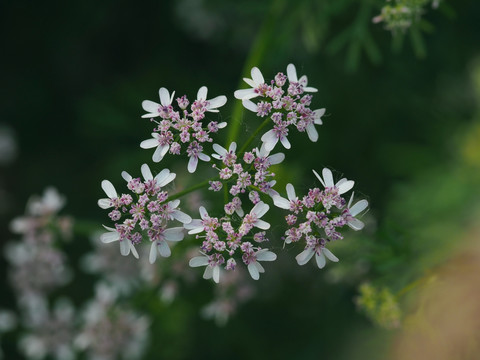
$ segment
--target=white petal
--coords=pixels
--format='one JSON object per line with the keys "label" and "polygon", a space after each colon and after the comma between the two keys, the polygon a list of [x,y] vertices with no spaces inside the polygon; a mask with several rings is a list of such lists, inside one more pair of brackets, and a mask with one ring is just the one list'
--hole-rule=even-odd
{"label": "white petal", "polygon": [[215,283],[219,283],[220,269],[218,265],[214,267],[213,268],[213,272],[212,276]]}
{"label": "white petal", "polygon": [[204,227],[200,219],[195,219],[188,223],[184,224],[184,228],[188,230],[188,234],[196,234],[201,232],[204,231]]}
{"label": "white petal", "polygon": [[265,202],[259,201],[250,212],[256,214],[258,218],[261,218],[269,209],[269,205],[264,203]]}
{"label": "white petal", "polygon": [[244,214],[244,212],[242,208],[240,207],[241,208],[237,208],[235,211],[238,216],[242,218],[243,218]]}
{"label": "white petal", "polygon": [[323,123],[321,119],[321,118],[325,113],[326,109],[324,108],[320,109],[318,109],[314,111],[314,120],[315,124],[320,125]]}
{"label": "white petal", "polygon": [[257,252],[256,257],[258,261],[274,261],[277,259],[277,255],[274,253],[265,249],[264,249]]}
{"label": "white petal", "polygon": [[334,186],[333,175],[330,169],[326,168],[325,167],[322,171],[323,178],[325,182],[324,186],[327,187],[332,187]]}
{"label": "white petal", "polygon": [[236,149],[237,149],[237,145],[236,142],[232,142],[229,146],[229,152],[235,153]]}
{"label": "white petal", "polygon": [[352,180],[344,180],[346,181],[342,181],[339,185],[337,182],[337,186],[339,190],[339,194],[342,194],[347,192],[351,189],[352,189],[354,185],[354,181]]}
{"label": "white petal", "polygon": [[127,239],[123,239],[125,240],[120,241],[120,251],[123,256],[127,256],[130,252],[130,247],[129,240]]}
{"label": "white petal", "polygon": [[155,162],[160,162],[163,158],[164,156],[167,152],[170,146],[169,145],[165,145],[161,146],[159,145],[156,149],[152,157],[152,160]]}
{"label": "white petal", "polygon": [[258,280],[259,278],[259,272],[257,267],[256,266],[256,262],[253,262],[248,265],[248,270],[251,276],[254,280]]}
{"label": "white petal", "polygon": [[323,247],[322,252],[327,258],[333,262],[338,262],[339,260],[331,251],[326,248],[324,248]]}
{"label": "white petal", "polygon": [[166,178],[167,178],[170,173],[170,170],[168,169],[163,169],[161,172],[156,175],[154,179],[156,180],[157,186],[158,184],[161,187],[165,185],[161,185]]}
{"label": "white petal", "polygon": [[118,196],[116,191],[113,185],[110,181],[106,180],[103,180],[101,184],[101,186],[104,191],[109,198],[117,198]]}
{"label": "white petal", "polygon": [[266,151],[270,152],[274,148],[278,141],[278,137],[276,135],[273,131],[274,130],[271,130],[269,131],[263,135],[261,139],[263,143],[262,146],[265,150]]}
{"label": "white petal", "polygon": [[289,200],[292,201],[292,200],[296,200],[297,197],[296,196],[294,188],[292,184],[288,183],[286,186],[287,195]]}
{"label": "white petal", "polygon": [[252,81],[253,80],[257,86],[260,84],[264,83],[264,78],[261,72],[257,67],[253,67],[251,70]]}
{"label": "white petal", "polygon": [[257,262],[254,262],[256,267],[257,267],[258,272],[260,273],[264,273],[265,271],[265,270],[261,264],[262,263],[255,261]]}
{"label": "white petal", "polygon": [[286,199],[279,196],[273,196],[274,205],[280,208],[288,210],[290,209],[290,201]]}
{"label": "white petal", "polygon": [[210,156],[207,155],[203,153],[199,153],[198,156],[199,159],[206,162],[210,161]]}
{"label": "white petal", "polygon": [[156,263],[155,262],[157,258],[157,251],[156,246],[157,248],[156,242],[152,242],[149,254],[149,260],[150,264]]}
{"label": "white petal", "polygon": [[128,182],[131,180],[132,180],[132,176],[128,173],[126,171],[122,171],[121,175],[124,180]]}
{"label": "white petal", "polygon": [[315,255],[317,265],[320,269],[324,268],[326,264],[326,260],[324,255],[321,253],[320,255],[316,254],[316,257]]}
{"label": "white petal", "polygon": [[104,199],[99,199],[97,203],[99,207],[103,209],[107,209],[113,207],[113,205],[111,201],[111,199],[107,198],[102,198]]}
{"label": "white petal", "polygon": [[317,178],[322,183],[323,187],[326,187],[324,182],[323,181],[322,177],[319,175],[318,174],[315,170],[312,169],[313,173]]}
{"label": "white petal", "polygon": [[158,243],[157,241],[157,246],[159,254],[163,257],[168,257],[171,255],[171,251],[166,241],[159,241]]}
{"label": "white petal", "polygon": [[[163,187],[168,184],[176,178],[176,174],[174,173],[169,173],[164,177],[159,177],[156,179],[157,183],[158,186]],[[167,168],[166,170],[168,170]]]}
{"label": "white petal", "polygon": [[354,216],[355,216],[360,213],[368,207],[368,201],[366,200],[361,200],[359,201],[349,209],[351,215]]}
{"label": "white petal", "polygon": [[169,206],[173,209],[177,208],[179,206],[180,202],[180,200],[178,199],[174,200],[169,202]]}
{"label": "white petal", "polygon": [[290,149],[291,147],[291,145],[287,137],[285,136],[283,136],[280,140],[282,144],[286,149]]}
{"label": "white petal", "polygon": [[201,218],[204,219],[209,216],[208,215],[208,214],[206,210],[203,206],[200,206],[199,211]]}
{"label": "white petal", "polygon": [[142,175],[146,181],[154,179],[153,178],[153,176],[149,167],[147,164],[143,164],[141,167],[141,171]]}
{"label": "white petal", "polygon": [[108,243],[112,242],[117,241],[120,239],[120,235],[116,231],[112,231],[112,232],[103,233],[100,237],[100,240],[104,243]]}
{"label": "white petal", "polygon": [[171,104],[171,100],[170,97],[169,92],[165,87],[164,89],[163,87],[159,89],[159,95],[161,103],[163,106],[167,106]]}
{"label": "white petal", "polygon": [[220,129],[224,128],[228,125],[227,124],[226,122],[222,122],[220,123],[216,126]]}
{"label": "white petal", "polygon": [[270,228],[270,224],[264,221],[259,219],[254,224],[254,226],[263,230],[266,230]]}
{"label": "white petal", "polygon": [[289,64],[287,67],[287,75],[289,82],[298,82],[297,74],[295,66],[293,64]]}
{"label": "white petal", "polygon": [[314,249],[310,248],[308,248],[296,256],[297,263],[300,265],[305,265],[313,256],[315,252],[314,253]]}
{"label": "white petal", "polygon": [[207,111],[212,111],[212,109],[215,109],[221,107],[226,104],[227,100],[227,97],[223,95],[222,95],[209,100],[209,106],[208,104]]}
{"label": "white petal", "polygon": [[303,88],[304,92],[317,92],[318,90],[317,88],[311,87],[305,87]]}
{"label": "white petal", "polygon": [[197,95],[197,100],[206,100],[207,98],[207,94],[208,90],[206,86],[203,86],[198,90]]}
{"label": "white petal", "polygon": [[203,276],[204,279],[208,279],[212,278],[213,274],[213,268],[211,266],[207,266],[205,269]]}
{"label": "white petal", "polygon": [[316,142],[318,139],[318,133],[313,123],[309,123],[306,128],[307,134],[309,138],[312,142]]}
{"label": "white petal", "polygon": [[[258,96],[254,91],[254,89],[240,89],[242,90],[237,90],[234,92],[234,96],[235,98],[240,100],[245,99],[249,99]],[[253,85],[252,87],[254,87]]]}
{"label": "white petal", "polygon": [[138,259],[139,257],[139,255],[135,247],[131,241],[129,241],[129,243],[130,249],[134,257]]}
{"label": "white petal", "polygon": [[144,100],[142,103],[142,108],[146,111],[150,113],[157,113],[158,115],[158,109],[160,105],[160,104],[157,103],[149,100]]}
{"label": "white petal", "polygon": [[181,211],[177,210],[172,213],[173,218],[179,221],[184,224],[187,224],[191,222],[192,220],[192,218],[187,214]]}
{"label": "white petal", "polygon": [[250,89],[253,90],[257,87],[257,84],[254,82],[255,81],[249,78],[243,78],[243,79],[247,84],[253,88],[254,89]]}
{"label": "white petal", "polygon": [[165,239],[169,241],[180,241],[184,238],[183,227],[176,227],[174,228],[170,228],[165,230],[164,233]]}
{"label": "white petal", "polygon": [[191,156],[189,160],[187,169],[190,173],[194,173],[197,167],[198,161],[198,159],[199,158]]}
{"label": "white petal", "polygon": [[197,267],[204,266],[208,265],[208,258],[205,256],[199,256],[192,258],[189,262],[189,266],[192,267]]}
{"label": "white petal", "polygon": [[361,221],[358,219],[354,218],[348,222],[347,225],[351,228],[356,231],[362,230],[365,224]]}
{"label": "white petal", "polygon": [[280,164],[285,159],[285,155],[282,153],[276,153],[276,154],[269,156],[268,159],[269,163],[272,165]]}
{"label": "white petal", "polygon": [[242,98],[242,103],[245,108],[253,112],[257,112],[258,110],[258,106],[250,100],[244,98],[243,100]]}
{"label": "white petal", "polygon": [[220,145],[219,145],[215,143],[214,145],[213,143],[213,148],[220,156],[224,156],[227,152],[227,150]]}
{"label": "white petal", "polygon": [[158,140],[155,138],[152,138],[145,140],[140,143],[140,147],[144,149],[148,149],[153,148],[159,145]]}

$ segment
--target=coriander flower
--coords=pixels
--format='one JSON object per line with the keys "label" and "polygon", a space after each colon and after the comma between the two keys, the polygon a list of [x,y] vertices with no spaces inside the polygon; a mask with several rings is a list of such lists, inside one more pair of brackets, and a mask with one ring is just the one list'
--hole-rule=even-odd
{"label": "coriander flower", "polygon": [[311,242],[307,242],[307,248],[302,252],[296,256],[297,263],[302,266],[309,262],[311,258],[315,255],[317,265],[321,270],[325,266],[326,262],[326,257],[333,262],[338,262],[339,260],[332,252],[325,247],[325,239],[317,240],[319,239],[315,239]]}
{"label": "coriander flower", "polygon": [[300,209],[301,211],[301,203],[296,195],[295,190],[292,184],[288,183],[286,186],[286,188],[288,200],[278,195],[279,196],[274,196],[273,201],[274,199],[274,205],[280,208],[288,210],[293,211],[297,214]]}
{"label": "coriander flower", "polygon": [[367,208],[368,204],[368,201],[363,199],[363,200],[358,201],[357,203],[352,206],[351,205],[353,198],[354,193],[352,193],[351,197],[347,206],[348,210],[348,213],[346,218],[347,220],[347,225],[351,228],[356,231],[363,229],[364,225],[364,223],[358,219],[355,218],[356,214],[357,215]]}
{"label": "coriander flower", "polygon": [[239,229],[239,233],[242,235],[246,235],[254,226],[263,230],[266,230],[270,228],[270,224],[260,219],[269,209],[269,205],[265,204],[264,202],[260,201],[251,209],[250,213],[244,216],[242,224]]}
{"label": "coriander flower", "polygon": [[287,76],[290,83],[298,83],[303,86],[303,91],[306,92],[316,92],[319,90],[317,89],[312,87],[308,87],[307,84],[308,84],[308,80],[306,75],[301,76],[300,79],[298,79],[295,65],[291,64],[290,63],[287,67]]}
{"label": "coriander flower", "polygon": [[152,157],[153,162],[160,162],[168,151],[170,147],[171,143],[169,138],[158,133],[151,133],[152,138],[145,140],[140,143],[140,147],[144,149],[148,149],[156,147],[156,149]]}
{"label": "coriander flower", "polygon": [[107,209],[112,207],[115,206],[115,202],[118,198],[118,195],[115,189],[115,188],[111,182],[107,180],[103,180],[101,184],[101,186],[104,191],[108,197],[109,198],[103,198],[98,200],[98,206],[103,209]]}
{"label": "coriander flower", "polygon": [[198,164],[199,159],[206,162],[210,161],[210,157],[202,152],[204,148],[196,141],[192,141],[189,145],[187,149],[187,154],[189,158],[189,160],[187,168],[188,172],[193,173],[195,172]]}
{"label": "coriander flower", "polygon": [[340,179],[336,184],[334,184],[332,172],[327,167],[322,170],[323,179],[315,170],[312,170],[314,174],[319,180],[325,188],[325,189],[330,188],[334,188],[338,189],[338,194],[340,195],[349,191],[354,185],[354,180],[348,180],[345,178]]}
{"label": "coriander flower", "polygon": [[246,264],[249,272],[251,276],[254,280],[258,280],[260,273],[264,273],[265,271],[263,267],[258,261],[272,261],[276,260],[277,256],[276,254],[272,252],[267,249],[261,249],[256,252],[252,252],[244,255],[243,259],[245,264]]}
{"label": "coriander flower", "polygon": [[207,255],[199,256],[192,258],[189,262],[189,266],[194,267],[206,266],[203,276],[204,279],[208,279],[213,278],[215,283],[219,283],[220,273],[220,265],[224,263],[224,259],[222,255],[217,254],[215,255]]}
{"label": "coriander flower", "polygon": [[133,244],[130,239],[126,238],[121,239],[121,236],[117,229],[108,227],[104,225],[102,225],[108,232],[104,233],[100,236],[100,240],[104,243],[108,243],[116,241],[119,241],[120,245],[120,251],[123,256],[128,256],[131,251],[135,258],[139,258],[138,252]]}
{"label": "coriander flower", "polygon": [[203,206],[200,206],[199,210],[200,214],[202,220],[198,219],[193,219],[190,223],[184,224],[184,228],[188,230],[188,234],[192,235],[193,234],[197,234],[203,231],[204,231],[204,222],[209,222],[210,218],[207,211],[206,210]]}
{"label": "coriander flower", "polygon": [[149,259],[150,263],[152,264],[156,261],[157,257],[157,251],[163,257],[168,257],[171,255],[171,251],[167,241],[177,242],[183,240],[184,236],[183,231],[183,227],[178,227],[165,229],[161,227],[157,229],[151,229],[149,232],[152,242],[150,250]]}
{"label": "coriander flower", "polygon": [[321,108],[323,109],[318,109],[314,111],[313,112],[313,119],[309,121],[308,122],[306,126],[307,135],[312,142],[316,142],[318,139],[318,133],[315,127],[315,125],[322,125],[323,123],[321,119],[321,118],[325,113],[325,108]]}
{"label": "coriander flower", "polygon": [[[153,180],[155,180],[156,185],[161,188],[163,187],[175,179],[176,175],[175,173],[171,173],[169,169],[164,169],[154,177],[153,176],[151,170],[147,164],[143,164],[141,167],[141,172],[143,177],[146,182]],[[125,181],[129,182],[133,180],[131,175],[124,170],[121,174]]]}
{"label": "coriander flower", "polygon": [[170,97],[170,95],[167,89],[163,87],[159,89],[159,95],[161,104],[148,100],[143,100],[142,105],[143,109],[149,113],[142,115],[142,118],[151,118],[160,116],[167,111],[168,113],[168,107],[170,107],[173,101],[175,90]]}
{"label": "coriander flower", "polygon": [[219,112],[218,108],[224,105],[227,101],[227,97],[223,95],[215,97],[215,98],[208,100],[206,100],[208,90],[206,86],[202,86],[198,91],[197,96],[197,101],[200,101],[207,102],[206,111],[211,112]]}
{"label": "coriander flower", "polygon": [[221,146],[217,144],[213,144],[213,149],[215,150],[216,154],[212,154],[212,157],[219,160],[222,160],[225,165],[227,166],[231,166],[235,163],[236,159],[236,155],[235,153],[237,146],[236,142],[232,142],[229,147],[228,151],[224,148]]}
{"label": "coriander flower", "polygon": [[252,87],[250,89],[246,89],[236,90],[234,93],[235,98],[243,100],[244,99],[251,99],[261,95],[261,91],[260,87],[266,86],[263,76],[261,72],[256,66],[251,69],[251,74],[252,78],[242,78],[246,83]]}
{"label": "coriander flower", "polygon": [[283,146],[287,149],[291,149],[291,144],[287,138],[288,132],[288,127],[284,124],[279,124],[274,126],[274,128],[268,131],[261,137],[261,141],[263,142],[262,147],[264,147],[267,151],[271,151],[275,147],[279,140]]}

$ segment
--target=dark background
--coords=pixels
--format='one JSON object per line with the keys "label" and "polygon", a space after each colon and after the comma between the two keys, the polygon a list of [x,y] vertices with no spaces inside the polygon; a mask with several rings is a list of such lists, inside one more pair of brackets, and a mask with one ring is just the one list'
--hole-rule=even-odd
{"label": "dark background", "polygon": [[[354,22],[360,6],[352,2],[324,16],[321,1],[285,1],[277,6],[269,2],[206,1],[200,12],[199,1],[122,1],[42,2],[21,0],[0,2],[1,91],[0,124],[12,130],[18,146],[15,161],[1,165],[0,185],[4,190],[0,240],[2,244],[14,237],[7,229],[10,219],[23,213],[27,199],[52,184],[69,199],[64,212],[80,219],[101,224],[107,216],[95,203],[103,194],[99,183],[106,178],[119,185],[121,170],[137,173],[142,162],[151,163],[151,151],[141,150],[138,143],[149,137],[151,126],[142,116],[141,100],[157,100],[159,86],[193,98],[199,86],[208,85],[210,96],[225,94],[229,100],[221,112],[222,119],[229,122],[234,104],[233,91],[239,88],[247,60],[260,67],[266,79],[272,77],[293,61],[299,74],[308,74],[310,85],[318,88],[313,107],[327,107],[327,113],[316,144],[309,143],[303,133],[292,139],[292,154],[287,154],[287,170],[278,170],[285,180],[308,187],[314,180],[309,171],[327,166],[356,181],[356,189],[370,200],[369,226],[351,251],[345,249],[345,262],[355,263],[361,255],[370,269],[359,278],[343,278],[334,282],[313,266],[297,269],[289,253],[280,258],[276,276],[265,274],[258,285],[258,296],[240,309],[238,314],[223,328],[201,318],[197,311],[212,289],[203,287],[187,290],[177,303],[151,312],[155,320],[148,358],[214,358],[381,359],[394,333],[376,328],[354,307],[358,283],[369,279],[398,290],[449,258],[441,256],[429,261],[428,254],[452,243],[456,239],[438,239],[435,225],[449,223],[451,232],[464,231],[478,198],[478,137],[468,135],[478,130],[478,85],[474,74],[479,69],[480,3],[473,1],[444,1],[448,7],[433,10],[428,7],[424,16],[433,30],[423,35],[425,56],[411,45],[407,33],[402,49],[392,52],[392,35],[379,24],[364,23],[381,55],[372,59],[363,50],[357,59],[347,47],[334,51],[334,39]],[[72,249],[81,253],[89,249],[88,241],[80,235]],[[7,288],[1,306],[11,307],[14,299]],[[383,2],[372,2],[370,18],[378,14]],[[264,52],[251,56],[259,42]],[[6,277],[6,263],[2,260],[2,277]],[[247,130],[253,126],[245,112]]]}

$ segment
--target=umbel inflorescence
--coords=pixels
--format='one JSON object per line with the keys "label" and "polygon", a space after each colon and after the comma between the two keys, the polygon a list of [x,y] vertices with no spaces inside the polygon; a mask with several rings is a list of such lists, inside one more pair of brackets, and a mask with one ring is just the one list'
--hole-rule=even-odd
{"label": "umbel inflorescence", "polygon": [[[97,201],[100,207],[109,210],[109,217],[113,223],[101,237],[102,242],[119,242],[121,255],[140,257],[137,248],[146,242],[150,244],[149,262],[155,262],[158,255],[168,258],[171,254],[170,244],[184,240],[198,246],[198,255],[188,259],[190,267],[205,267],[203,277],[220,283],[223,272],[234,271],[243,264],[253,279],[257,280],[264,271],[263,262],[276,260],[277,256],[266,244],[282,242],[286,245],[301,242],[305,249],[296,256],[297,263],[302,266],[315,256],[318,267],[323,269],[327,258],[335,263],[339,259],[328,249],[329,243],[344,238],[341,232],[346,226],[359,231],[364,225],[357,217],[368,207],[367,200],[361,200],[353,204],[353,192],[348,202],[343,196],[353,188],[354,182],[344,178],[335,182],[331,170],[324,168],[321,176],[313,169],[313,173],[323,188],[313,187],[301,198],[297,197],[292,183],[286,186],[286,196],[276,186],[275,174],[272,167],[285,161],[285,154],[274,149],[280,144],[289,151],[292,145],[288,139],[296,131],[305,133],[312,142],[319,140],[316,126],[321,125],[325,109],[311,109],[313,94],[318,90],[309,86],[306,76],[298,77],[295,66],[290,63],[285,74],[280,72],[270,82],[266,82],[260,70],[255,67],[251,70],[251,78],[243,78],[250,88],[235,91],[234,96],[260,119],[258,127],[248,139],[239,139],[224,146],[213,141],[216,133],[227,126],[226,122],[220,122],[207,118],[227,102],[226,96],[217,96],[207,101],[207,87],[200,87],[195,100],[190,101],[186,95],[176,98],[165,87],[159,90],[160,103],[146,100],[141,104],[146,113],[141,117],[149,118],[154,125],[152,138],[142,141],[140,146],[145,149],[155,148],[152,160],[159,163],[166,155],[187,155],[187,171],[194,174],[201,160],[215,170],[215,176],[177,194],[169,194],[167,185],[177,176],[164,168],[155,177],[147,164],[141,166],[142,177],[134,177],[125,172],[121,173],[128,191],[119,194],[109,180],[102,180],[102,187],[108,197]],[[182,211],[180,198],[202,187],[223,196],[223,207],[212,209],[200,206],[197,215],[189,215]],[[272,205],[286,211],[284,236],[280,238],[271,238],[269,221],[283,222],[266,216]],[[261,141],[253,147],[252,144],[258,137]],[[238,140],[244,145],[238,149]]]}

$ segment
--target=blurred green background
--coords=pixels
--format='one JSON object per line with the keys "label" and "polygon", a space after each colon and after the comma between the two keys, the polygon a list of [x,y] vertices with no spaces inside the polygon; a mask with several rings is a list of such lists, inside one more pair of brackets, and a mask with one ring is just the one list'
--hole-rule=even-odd
{"label": "blurred green background", "polygon": [[[360,234],[349,233],[336,251],[342,261],[320,272],[311,263],[299,269],[293,259],[296,252],[284,251],[258,283],[256,297],[243,306],[223,328],[203,319],[198,311],[211,295],[211,285],[204,282],[186,290],[172,305],[151,304],[143,299],[137,303],[154,316],[150,346],[144,359],[377,359],[404,358],[395,347],[406,328],[389,329],[378,325],[379,314],[370,316],[356,307],[360,284],[368,283],[396,294],[406,320],[425,286],[443,266],[480,240],[475,227],[480,217],[480,1],[443,1],[437,10],[427,5],[420,24],[394,39],[382,24],[373,24],[371,19],[380,13],[384,1],[285,1],[262,1],[178,0],[133,2],[127,1],[38,2],[21,0],[0,2],[1,66],[2,72],[0,126],[13,135],[17,145],[16,156],[1,164],[1,245],[15,237],[7,230],[10,219],[23,213],[28,198],[52,184],[69,199],[64,213],[92,223],[105,223],[106,215],[95,203],[103,194],[99,183],[106,178],[119,185],[122,169],[138,175],[141,163],[151,163],[151,152],[140,149],[139,142],[149,137],[151,126],[142,116],[141,100],[156,100],[159,86],[193,97],[200,86],[207,85],[211,96],[225,94],[229,100],[219,116],[226,122],[244,120],[241,133],[253,129],[251,113],[235,111],[234,93],[251,66],[259,66],[267,80],[293,62],[299,74],[308,74],[309,84],[320,89],[313,99],[313,108],[327,107],[317,144],[306,141],[305,133],[292,137],[292,151],[278,170],[281,186],[290,181],[306,189],[314,183],[311,170],[327,166],[356,181],[356,191],[369,199],[371,209],[364,219],[368,227]],[[91,247],[86,234],[78,234],[70,248],[73,265]],[[472,336],[476,347],[450,359],[477,358],[479,323],[466,337]],[[72,297],[93,293],[87,278],[75,285]],[[2,289],[1,307],[14,307],[14,298],[6,284]],[[184,165],[165,162],[182,177]],[[1,260],[2,278],[6,278],[7,265]],[[7,343],[3,347],[15,353],[15,345]]]}

